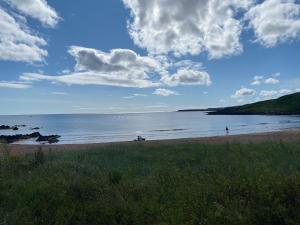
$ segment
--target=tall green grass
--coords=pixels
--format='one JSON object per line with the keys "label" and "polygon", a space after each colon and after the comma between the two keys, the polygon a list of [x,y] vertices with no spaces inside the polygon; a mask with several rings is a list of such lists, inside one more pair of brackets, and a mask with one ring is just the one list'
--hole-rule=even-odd
{"label": "tall green grass", "polygon": [[220,145],[188,144],[170,145],[113,145],[84,152],[69,152],[44,154],[40,151],[35,154],[22,157],[10,157],[9,153],[2,156],[0,162],[0,224],[11,225],[29,225],[33,224],[48,225],[112,225],[116,224],[129,225],[153,224],[158,225],[176,224],[181,225],[233,225],[237,224],[246,225],[280,225],[286,224],[295,225],[300,224],[300,143],[281,143],[247,144],[231,143]]}

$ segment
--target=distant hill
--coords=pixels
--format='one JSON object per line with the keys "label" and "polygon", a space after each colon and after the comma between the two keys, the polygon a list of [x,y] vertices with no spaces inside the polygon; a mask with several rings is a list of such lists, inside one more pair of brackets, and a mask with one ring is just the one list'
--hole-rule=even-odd
{"label": "distant hill", "polygon": [[288,95],[272,100],[263,101],[255,103],[232,107],[220,108],[213,110],[207,114],[211,115],[300,115],[300,92],[297,93]]}
{"label": "distant hill", "polygon": [[186,109],[176,111],[178,112],[199,112],[199,111],[203,112],[214,111],[220,108],[207,108],[205,109]]}

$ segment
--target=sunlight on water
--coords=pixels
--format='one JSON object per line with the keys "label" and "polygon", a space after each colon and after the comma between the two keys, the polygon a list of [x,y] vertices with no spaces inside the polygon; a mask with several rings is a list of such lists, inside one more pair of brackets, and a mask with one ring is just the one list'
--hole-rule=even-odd
{"label": "sunlight on water", "polygon": [[[25,134],[38,131],[43,135],[49,135],[56,134],[61,135],[60,144],[73,143],[96,143],[120,141],[130,141],[136,138],[138,134],[149,140],[168,139],[227,135],[224,128],[228,126],[230,130],[230,134],[241,134],[258,132],[275,131],[293,128],[300,128],[300,116],[259,116],[255,115],[245,116],[247,115],[227,116],[217,115],[209,116],[202,112],[171,112],[169,113],[122,114],[120,115],[102,115],[98,114],[88,115],[46,115],[24,116],[0,116],[0,125],[26,125],[26,127],[20,127],[19,131],[5,130],[1,130],[0,135]],[[21,143],[34,144],[34,140],[19,142]],[[40,127],[40,130],[32,130],[33,127]]]}

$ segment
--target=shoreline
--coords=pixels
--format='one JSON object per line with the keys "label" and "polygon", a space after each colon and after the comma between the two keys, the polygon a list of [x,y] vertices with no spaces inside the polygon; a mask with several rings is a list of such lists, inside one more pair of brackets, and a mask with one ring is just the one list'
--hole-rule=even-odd
{"label": "shoreline", "polygon": [[[31,154],[41,149],[45,152],[54,151],[58,152],[61,151],[85,151],[97,148],[104,148],[108,146],[115,145],[119,146],[122,145],[130,146],[131,145],[152,145],[154,146],[163,144],[167,145],[182,144],[222,144],[230,142],[251,143],[274,142],[278,142],[282,141],[287,142],[300,141],[300,129],[289,129],[289,130],[269,132],[257,133],[235,135],[221,136],[202,137],[194,138],[170,139],[160,140],[151,140],[143,142],[126,141],[122,142],[97,143],[91,144],[64,144],[42,145],[11,144],[7,145],[11,155],[22,155]],[[4,145],[0,145],[1,148]]]}

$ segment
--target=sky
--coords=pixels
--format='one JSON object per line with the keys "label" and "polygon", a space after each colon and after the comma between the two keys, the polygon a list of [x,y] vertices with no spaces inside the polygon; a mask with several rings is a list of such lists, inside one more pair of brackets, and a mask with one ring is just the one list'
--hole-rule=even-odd
{"label": "sky", "polygon": [[116,113],[170,111],[189,108],[221,107],[244,104],[274,98],[300,91],[300,0],[294,0],[106,0],[63,0],[0,0],[0,115],[72,113]]}

